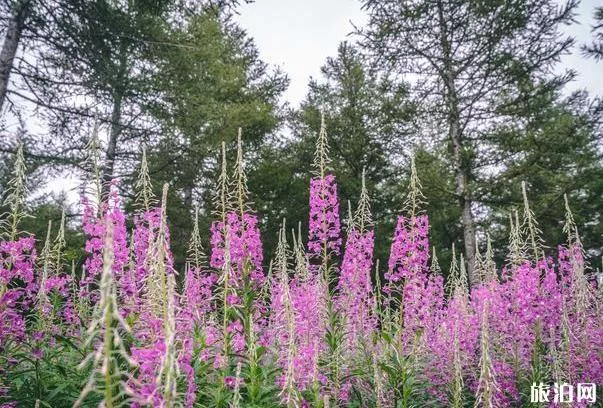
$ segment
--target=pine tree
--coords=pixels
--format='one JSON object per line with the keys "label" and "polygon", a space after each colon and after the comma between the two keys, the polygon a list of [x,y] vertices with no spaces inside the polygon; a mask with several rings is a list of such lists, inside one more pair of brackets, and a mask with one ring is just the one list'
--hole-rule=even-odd
{"label": "pine tree", "polygon": [[411,2],[364,0],[363,4],[369,14],[369,22],[366,29],[360,31],[363,45],[385,71],[393,71],[404,76],[412,75],[416,78],[412,92],[417,101],[423,125],[422,132],[428,139],[446,143],[452,171],[455,177],[456,197],[461,209],[465,251],[468,261],[468,271],[471,276],[474,270],[476,221],[473,206],[481,201],[474,181],[481,176],[480,169],[487,164],[492,148],[486,136],[500,125],[501,121],[513,119],[510,114],[500,114],[503,108],[516,105],[527,94],[521,86],[532,80],[550,81],[547,74],[556,61],[572,45],[573,40],[562,35],[559,28],[563,24],[570,23],[577,3],[571,0],[560,7],[553,1],[517,0],[501,2],[432,0],[419,0]]}
{"label": "pine tree", "polygon": [[[321,109],[325,112],[326,127],[329,131],[330,166],[338,180],[338,193],[343,204],[347,201],[356,202],[360,196],[362,175],[364,170],[367,190],[376,192],[372,203],[377,239],[376,248],[387,248],[386,240],[390,233],[393,216],[389,210],[397,207],[403,199],[402,195],[406,190],[401,180],[403,176],[401,172],[402,167],[393,166],[393,160],[407,161],[409,149],[396,135],[412,133],[409,124],[413,114],[413,107],[407,99],[407,88],[405,84],[397,84],[371,67],[357,47],[345,41],[339,45],[337,54],[327,59],[321,70],[321,77],[310,80],[308,94],[298,110],[294,111],[290,121],[294,136],[291,142],[276,142],[263,148],[258,163],[250,173],[249,188],[256,192],[257,209],[268,222],[266,230],[276,229],[284,214],[292,220],[305,220],[307,211],[307,181],[310,175],[307,164],[312,162],[314,150],[321,123]],[[276,242],[268,236],[267,248],[275,248]],[[387,259],[385,250],[375,256]]]}
{"label": "pine tree", "polygon": [[596,7],[594,14],[595,23],[592,29],[594,36],[594,38],[591,44],[586,44],[581,47],[582,51],[586,56],[591,57],[598,61],[603,60],[603,7]]}

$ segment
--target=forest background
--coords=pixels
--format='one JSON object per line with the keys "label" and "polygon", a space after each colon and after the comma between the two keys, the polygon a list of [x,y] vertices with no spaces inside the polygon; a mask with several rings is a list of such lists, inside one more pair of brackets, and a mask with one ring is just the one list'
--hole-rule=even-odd
{"label": "forest background", "polygon": [[[0,194],[6,190],[18,144],[23,144],[31,192],[25,230],[44,237],[49,218],[58,226],[64,208],[70,230],[67,257],[79,265],[84,259],[78,200],[94,169],[92,158],[98,156],[101,180],[116,179],[130,215],[143,151],[148,156],[150,178],[157,189],[170,182],[168,215],[176,264],[183,263],[197,205],[203,230],[208,232],[222,140],[226,142],[229,156],[234,156],[238,128],[242,128],[249,188],[260,216],[267,261],[272,257],[278,239],[267,231],[277,231],[282,217],[307,229],[309,169],[323,110],[329,135],[331,166],[337,176],[344,215],[347,201],[357,202],[364,171],[375,217],[376,257],[385,265],[395,220],[408,187],[410,158],[414,156],[431,225],[430,238],[443,265],[450,261],[452,244],[464,252],[470,275],[477,251],[485,251],[488,235],[501,252],[506,246],[510,218],[523,207],[521,185],[525,180],[530,204],[549,247],[562,240],[563,196],[568,194],[593,272],[603,266],[603,103],[598,72],[603,66],[603,9],[593,2],[436,0],[344,2],[356,4],[360,22],[341,24],[343,14],[337,14],[337,27],[346,27],[339,44],[308,83],[301,101],[295,100],[301,79],[266,61],[245,27],[246,16],[254,13],[259,34],[273,31],[272,43],[293,49],[292,73],[300,70],[295,64],[310,64],[307,49],[328,50],[313,29],[339,10],[333,1],[322,15],[310,1],[294,21],[283,19],[275,2],[156,0],[10,0],[0,3]],[[283,34],[290,23],[298,42]],[[264,22],[252,9],[264,9]],[[296,88],[287,92],[292,79]]]}

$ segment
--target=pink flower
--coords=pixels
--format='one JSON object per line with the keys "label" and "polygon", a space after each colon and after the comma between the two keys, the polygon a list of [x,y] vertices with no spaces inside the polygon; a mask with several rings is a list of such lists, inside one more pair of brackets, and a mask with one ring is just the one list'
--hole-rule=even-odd
{"label": "pink flower", "polygon": [[338,285],[339,293],[336,299],[336,303],[338,310],[345,318],[347,338],[348,338],[347,346],[352,350],[359,345],[359,341],[368,339],[373,330],[378,326],[372,312],[374,301],[372,294],[372,285],[371,278],[374,241],[374,231],[369,231],[362,234],[353,228],[348,234]]}
{"label": "pink flower", "polygon": [[238,383],[239,387],[242,383],[243,385],[243,379],[239,378],[238,380],[236,377],[230,376],[225,376],[224,379],[224,383],[228,388],[233,389],[237,386]]}
{"label": "pink flower", "polygon": [[329,174],[323,179],[316,177],[312,178],[310,182],[310,201],[308,250],[310,254],[316,257],[322,257],[323,247],[336,255],[339,254],[342,241],[340,235],[340,230],[339,203],[337,193],[337,187],[334,175]]}

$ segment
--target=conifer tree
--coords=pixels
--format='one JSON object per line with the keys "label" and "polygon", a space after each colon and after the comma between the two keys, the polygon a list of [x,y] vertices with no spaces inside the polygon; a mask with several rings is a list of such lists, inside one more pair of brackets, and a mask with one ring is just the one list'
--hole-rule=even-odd
{"label": "conifer tree", "polygon": [[549,78],[549,71],[574,42],[560,32],[561,25],[571,22],[577,3],[573,0],[564,3],[561,7],[554,1],[517,0],[504,2],[429,0],[419,0],[410,2],[366,0],[362,2],[369,15],[369,22],[366,29],[360,31],[363,46],[383,68],[405,76],[413,75],[416,79],[410,91],[416,100],[423,125],[421,132],[429,139],[447,146],[450,168],[455,177],[456,197],[462,210],[461,221],[463,226],[464,246],[470,276],[474,273],[476,220],[474,205],[480,200],[475,181],[480,178],[481,166],[485,166],[496,148],[486,136],[505,121],[514,119],[508,106],[514,106],[534,92],[525,86],[533,81],[559,85],[569,78]]}

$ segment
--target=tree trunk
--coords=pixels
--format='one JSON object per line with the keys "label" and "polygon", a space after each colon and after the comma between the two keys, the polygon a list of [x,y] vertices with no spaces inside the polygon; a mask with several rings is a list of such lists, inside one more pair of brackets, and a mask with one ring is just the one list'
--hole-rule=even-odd
{"label": "tree trunk", "polygon": [[121,43],[119,50],[119,69],[117,77],[113,86],[113,99],[110,128],[109,137],[105,154],[105,162],[102,180],[102,198],[105,199],[108,195],[111,181],[114,176],[114,169],[118,142],[123,130],[123,126],[121,122],[122,118],[122,112],[123,98],[126,88],[127,62],[127,47]]}
{"label": "tree trunk", "polygon": [[122,129],[121,120],[122,98],[121,94],[117,94],[114,98],[111,117],[111,123],[109,137],[105,154],[105,163],[103,172],[102,187],[102,195],[103,199],[107,197],[109,191],[110,183],[113,178],[114,167],[118,142]]}
{"label": "tree trunk", "polygon": [[456,182],[456,192],[462,212],[461,220],[463,228],[465,254],[467,261],[468,282],[473,283],[474,276],[476,247],[475,246],[475,223],[471,208],[472,200],[468,183],[468,174],[469,164],[463,158],[463,145],[458,96],[455,81],[455,74],[452,62],[451,46],[447,34],[447,29],[441,1],[438,1],[438,12],[440,31],[440,43],[442,50],[444,68],[442,72],[442,77],[445,87],[445,96],[448,112],[447,118],[448,134],[452,148],[452,161],[454,169]]}
{"label": "tree trunk", "polygon": [[452,146],[452,160],[455,172],[456,186],[456,191],[462,211],[461,219],[463,228],[463,234],[465,254],[467,261],[468,282],[473,283],[474,274],[475,248],[475,226],[474,219],[471,208],[472,202],[468,184],[468,179],[462,154],[463,149],[458,110],[458,105],[454,91],[450,97],[449,107],[451,108],[448,120],[449,134]]}
{"label": "tree trunk", "polygon": [[6,98],[10,74],[21,37],[29,7],[29,0],[18,0],[14,8],[14,13],[9,21],[0,55],[0,112],[2,111],[3,105]]}
{"label": "tree trunk", "polygon": [[190,184],[185,186],[184,186],[183,190],[184,194],[184,199],[183,203],[186,208],[188,209],[192,208],[193,204],[193,190],[194,186]]}

